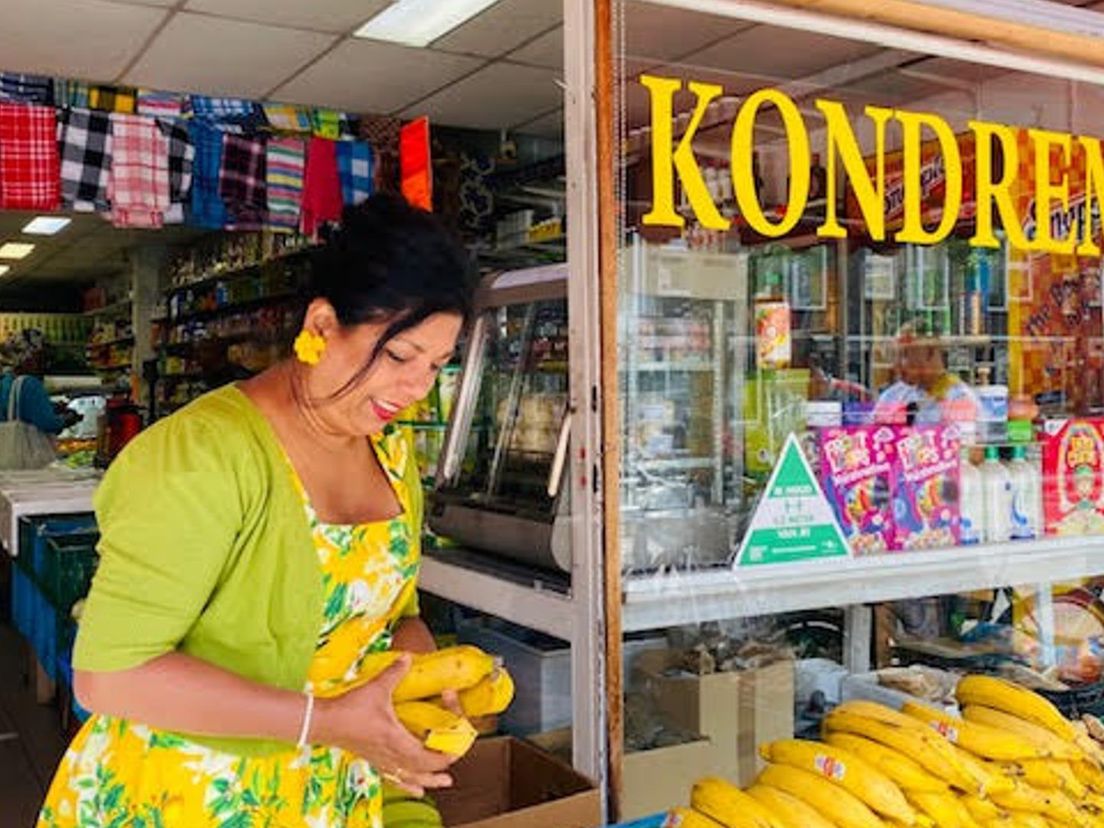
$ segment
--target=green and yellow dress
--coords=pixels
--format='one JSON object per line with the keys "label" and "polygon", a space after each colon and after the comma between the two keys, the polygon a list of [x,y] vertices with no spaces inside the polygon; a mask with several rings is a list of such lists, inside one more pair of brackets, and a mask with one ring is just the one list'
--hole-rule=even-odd
{"label": "green and yellow dress", "polygon": [[[243,757],[190,742],[184,738],[123,719],[94,715],[87,721],[68,750],[49,791],[38,824],[40,828],[266,828],[301,826],[320,828],[380,828],[382,799],[379,775],[364,760],[336,747],[316,746],[259,757]],[[359,525],[333,525],[319,521],[296,477],[295,484],[302,496],[321,567],[325,599],[322,624],[306,687],[320,697],[339,695],[356,680],[365,655],[390,648],[393,628],[405,616],[417,613],[415,584],[420,558],[419,529],[414,523],[407,463],[415,462],[402,431],[391,428],[372,441],[403,511],[393,519]]]}

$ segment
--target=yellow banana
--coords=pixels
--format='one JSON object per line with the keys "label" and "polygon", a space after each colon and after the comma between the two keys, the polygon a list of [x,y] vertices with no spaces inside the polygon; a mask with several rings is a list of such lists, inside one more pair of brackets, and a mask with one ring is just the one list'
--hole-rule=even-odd
{"label": "yellow banana", "polygon": [[908,724],[888,718],[876,719],[847,710],[848,702],[829,713],[822,724],[827,733],[842,731],[857,734],[892,748],[915,759],[925,770],[952,785],[966,791],[974,791],[977,787],[977,782],[962,765],[953,745],[929,728],[915,720],[892,711]]}
{"label": "yellow banana", "polygon": [[1104,794],[1104,772],[1095,765],[1086,761],[1070,761],[1069,767],[1077,779],[1088,788],[1095,793]]}
{"label": "yellow banana", "polygon": [[975,757],[966,751],[952,745],[957,754],[958,759],[976,785],[976,790],[984,796],[997,791],[1007,791],[1014,788],[1014,781],[1001,773],[999,768]]}
{"label": "yellow banana", "polygon": [[1076,802],[1081,801],[1088,793],[1087,787],[1074,773],[1069,762],[1053,760],[1043,762],[1050,770],[1060,778],[1060,788]]}
{"label": "yellow banana", "polygon": [[1014,811],[1009,814],[1016,828],[1050,828],[1052,823],[1039,814],[1028,812],[1016,812]]}
{"label": "yellow banana", "polygon": [[975,821],[979,823],[984,824],[1004,818],[1008,815],[990,800],[973,795],[964,795],[961,800]]}
{"label": "yellow banana", "polygon": [[953,743],[979,757],[995,760],[1012,760],[1037,757],[1041,754],[1034,744],[1014,733],[975,723],[917,703],[907,702],[902,706],[902,712],[930,726]]}
{"label": "yellow banana", "polygon": [[997,709],[968,703],[962,710],[963,717],[967,720],[1014,732],[1035,744],[1036,748],[1047,758],[1059,759],[1072,761],[1084,758],[1083,752],[1075,744],[1064,740],[1045,728],[1027,720]]}
{"label": "yellow banana", "polygon": [[835,828],[833,823],[821,815],[812,807],[802,800],[786,792],[768,785],[754,784],[746,792],[756,799],[784,822],[787,828]]}
{"label": "yellow banana", "polygon": [[709,817],[727,828],[787,828],[783,823],[755,799],[731,783],[719,777],[707,777],[696,781],[691,790],[691,804],[693,809]]}
{"label": "yellow banana", "polygon": [[439,697],[444,690],[462,691],[474,686],[483,678],[491,673],[495,666],[494,658],[474,646],[461,645],[442,649],[430,653],[415,655],[409,671],[396,686],[392,696],[395,703]]}
{"label": "yellow banana", "polygon": [[1013,791],[994,793],[992,799],[996,804],[1011,811],[1019,811],[1042,814],[1052,821],[1056,821],[1064,825],[1082,825],[1085,818],[1078,813],[1076,806],[1060,791],[1043,791],[1018,781]]}
{"label": "yellow banana", "polygon": [[661,828],[721,828],[720,824],[706,816],[689,808],[675,807],[668,812]]}
{"label": "yellow banana", "polygon": [[933,793],[911,792],[907,795],[910,802],[918,809],[932,820],[937,828],[973,828],[976,824],[965,805],[953,795],[948,793]]}
{"label": "yellow banana", "polygon": [[421,799],[408,798],[403,800],[384,803],[382,813],[383,824],[387,826],[416,825],[420,828],[443,828],[444,824],[438,811],[431,803]]}
{"label": "yellow banana", "polygon": [[840,828],[884,828],[885,823],[860,800],[845,790],[829,782],[821,775],[787,765],[768,764],[756,779],[756,783],[777,788],[802,800]]}
{"label": "yellow banana", "polygon": [[1068,742],[1073,742],[1077,733],[1073,726],[1049,700],[1026,688],[1006,680],[990,676],[970,675],[962,678],[957,684],[956,693],[960,706],[979,705],[1003,711],[1041,726]]}
{"label": "yellow banana", "polygon": [[1001,762],[998,766],[1004,775],[1022,780],[1029,785],[1036,788],[1048,790],[1061,788],[1063,784],[1063,779],[1055,769],[1054,765],[1059,764],[1054,760],[1033,759],[1010,762]]}
{"label": "yellow banana", "polygon": [[429,749],[456,756],[461,756],[469,750],[476,738],[477,732],[467,720],[429,702],[409,701],[395,704],[395,712],[401,723]]}
{"label": "yellow banana", "polygon": [[791,766],[822,775],[858,798],[875,812],[910,826],[915,823],[915,815],[898,786],[878,769],[853,753],[835,746],[803,740],[792,739],[775,741],[760,746],[760,753],[767,761]]}
{"label": "yellow banana", "polygon": [[855,734],[840,731],[826,733],[826,742],[854,753],[879,769],[904,791],[917,791],[937,793],[949,791],[947,782],[927,771],[911,757],[884,745]]}
{"label": "yellow banana", "polygon": [[505,668],[498,667],[473,686],[459,692],[459,701],[464,714],[469,718],[477,718],[502,713],[512,702],[515,690],[513,680]]}

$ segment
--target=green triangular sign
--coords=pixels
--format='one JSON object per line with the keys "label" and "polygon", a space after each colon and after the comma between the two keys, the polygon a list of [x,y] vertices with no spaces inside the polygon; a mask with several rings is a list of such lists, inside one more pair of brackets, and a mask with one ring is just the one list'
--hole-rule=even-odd
{"label": "green triangular sign", "polygon": [[786,563],[813,559],[850,556],[850,549],[831,508],[805,456],[795,435],[791,433],[776,464],[743,539],[736,561],[737,566]]}

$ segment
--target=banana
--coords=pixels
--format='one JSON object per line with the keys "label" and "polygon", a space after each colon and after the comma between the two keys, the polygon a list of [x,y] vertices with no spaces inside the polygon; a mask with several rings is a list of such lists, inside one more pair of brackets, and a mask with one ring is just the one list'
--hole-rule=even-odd
{"label": "banana", "polygon": [[860,800],[845,790],[829,782],[821,775],[786,765],[768,764],[755,780],[757,784],[772,786],[801,799],[840,828],[884,828],[885,823]]}
{"label": "banana", "polygon": [[1016,828],[1050,828],[1051,824],[1047,819],[1036,813],[1026,812],[1010,812],[1010,815]]}
{"label": "banana", "polygon": [[965,720],[927,706],[907,701],[902,708],[902,712],[930,726],[953,743],[979,757],[1004,761],[1039,757],[1040,753],[1034,744],[1014,733]]}
{"label": "banana", "polygon": [[821,775],[850,793],[866,804],[873,811],[907,825],[914,825],[915,815],[898,786],[888,777],[866,761],[842,748],[815,742],[793,739],[777,741],[760,745],[760,754],[767,761],[791,766]]}
{"label": "banana", "polygon": [[456,756],[464,755],[476,740],[477,732],[467,720],[429,702],[414,701],[395,704],[395,712],[401,723],[429,749]]}
{"label": "banana", "polygon": [[1078,812],[1076,806],[1060,791],[1043,791],[1017,781],[1013,791],[1009,792],[994,793],[992,799],[997,805],[1012,811],[1020,811],[1045,815],[1049,819],[1065,825],[1083,825],[1087,819]]}
{"label": "banana", "polygon": [[1070,761],[1069,766],[1075,777],[1083,784],[1092,791],[1099,794],[1104,794],[1104,771],[1102,771],[1095,765],[1086,761]]}
{"label": "banana", "polygon": [[949,794],[910,792],[908,796],[910,802],[918,809],[932,820],[937,828],[976,828],[976,823],[966,806],[953,795]]}
{"label": "banana", "polygon": [[495,666],[494,658],[474,646],[461,645],[414,656],[410,669],[395,688],[392,697],[396,703],[438,697],[445,690],[462,691],[472,687],[492,672]]}
{"label": "banana", "polygon": [[783,823],[755,799],[729,782],[719,777],[707,777],[696,781],[691,790],[691,805],[694,810],[709,817],[727,828],[787,828]]}
{"label": "banana", "polygon": [[1057,771],[1054,766],[1060,763],[1053,760],[1034,759],[999,763],[998,767],[1004,775],[1022,780],[1029,785],[1036,788],[1048,790],[1061,788],[1063,784],[1063,778]]}
{"label": "banana", "polygon": [[[701,813],[688,808],[676,807],[668,812],[661,828],[721,828],[720,824]],[[385,822],[385,827],[389,828]]]}
{"label": "banana", "polygon": [[1040,750],[1046,758],[1076,761],[1084,758],[1084,754],[1076,745],[1057,736],[1047,729],[1027,720],[997,709],[975,704],[969,704],[962,708],[963,717],[967,720],[1014,732],[1035,744],[1036,748]]}
{"label": "banana", "polygon": [[954,747],[942,737],[916,720],[892,711],[900,720],[887,717],[876,719],[845,709],[853,703],[848,702],[829,713],[824,719],[823,726],[828,733],[841,731],[857,734],[892,748],[915,759],[925,770],[948,783],[965,791],[974,791],[977,787],[977,782],[963,766]]}
{"label": "banana", "polygon": [[746,791],[786,824],[786,828],[835,828],[834,824],[821,815],[804,801],[782,790],[767,785],[754,784]]}
{"label": "banana", "polygon": [[1088,793],[1087,787],[1074,773],[1069,762],[1065,762],[1053,760],[1044,763],[1050,770],[1060,778],[1060,788],[1076,802],[1081,801]]}
{"label": "banana", "polygon": [[1008,791],[1014,788],[1014,781],[1001,773],[999,768],[974,757],[973,755],[962,749],[952,745],[960,762],[976,785],[976,790],[985,796],[997,791]]}
{"label": "banana", "polygon": [[513,700],[515,689],[512,678],[504,668],[498,667],[473,686],[461,691],[458,695],[462,710],[467,718],[476,718],[503,713]]}
{"label": "banana", "polygon": [[990,800],[973,795],[965,795],[961,799],[974,820],[979,823],[984,824],[1004,818],[1008,815]]}
{"label": "banana", "polygon": [[991,676],[971,675],[961,678],[956,688],[956,695],[960,706],[979,705],[1003,711],[1041,726],[1068,742],[1074,741],[1077,731],[1052,703],[1035,692],[1009,681]]}
{"label": "banana", "polygon": [[878,768],[904,791],[916,791],[938,793],[949,791],[947,783],[940,778],[928,772],[912,758],[892,748],[858,735],[842,732],[828,732],[825,738],[829,744],[848,750]]}
{"label": "banana", "polygon": [[389,828],[404,824],[424,826],[430,828],[437,826],[443,828],[444,824],[438,811],[429,803],[423,800],[413,799],[408,799],[384,804],[382,812],[383,824]]}

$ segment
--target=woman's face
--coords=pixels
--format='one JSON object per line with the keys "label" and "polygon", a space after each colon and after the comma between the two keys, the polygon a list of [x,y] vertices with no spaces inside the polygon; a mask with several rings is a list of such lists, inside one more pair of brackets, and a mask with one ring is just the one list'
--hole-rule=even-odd
{"label": "woman's face", "polygon": [[314,404],[313,413],[327,432],[359,436],[378,433],[403,410],[428,394],[440,370],[452,358],[462,323],[461,317],[454,313],[438,313],[393,337],[385,344],[366,374],[345,393],[337,395],[369,360],[390,322],[368,323],[346,328],[338,325],[329,307],[330,320],[323,319],[320,328],[312,327],[312,314],[308,312],[308,328],[322,333],[327,344],[319,362],[309,370],[308,391]]}

